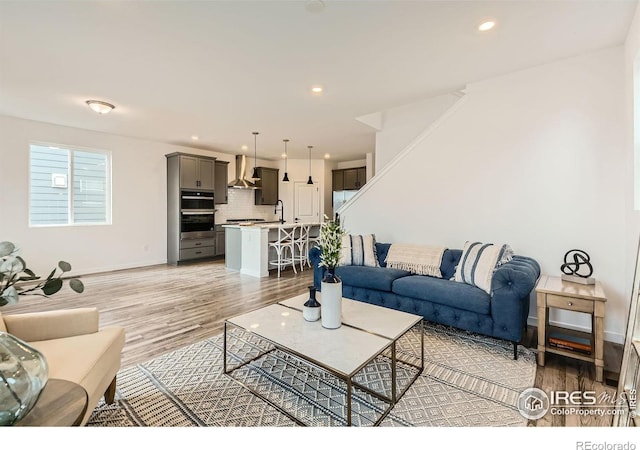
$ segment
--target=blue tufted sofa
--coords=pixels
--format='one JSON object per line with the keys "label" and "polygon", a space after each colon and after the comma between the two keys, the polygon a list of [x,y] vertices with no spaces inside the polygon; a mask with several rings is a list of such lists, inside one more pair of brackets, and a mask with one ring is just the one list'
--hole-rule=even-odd
{"label": "blue tufted sofa", "polygon": [[[517,359],[517,345],[521,340],[529,311],[529,297],[540,275],[540,265],[531,258],[517,255],[510,261],[497,269],[492,279],[491,295],[474,286],[452,280],[463,250],[449,249],[445,251],[440,268],[443,278],[412,274],[403,270],[387,268],[385,262],[391,243],[375,243],[379,267],[355,266],[339,266],[335,272],[342,280],[344,297],[420,315],[427,320],[494,337],[512,341],[514,350],[514,359]],[[316,247],[310,249],[310,258],[314,268],[314,284],[319,291],[325,268],[320,266],[320,249]]]}

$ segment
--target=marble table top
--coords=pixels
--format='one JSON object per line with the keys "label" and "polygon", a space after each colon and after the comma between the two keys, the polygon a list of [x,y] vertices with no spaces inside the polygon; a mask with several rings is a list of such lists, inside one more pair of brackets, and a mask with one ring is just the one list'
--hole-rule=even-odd
{"label": "marble table top", "polygon": [[[292,353],[346,376],[353,376],[369,361],[388,347],[411,327],[421,321],[423,317],[343,298],[343,325],[336,329],[324,329],[320,321],[308,322],[302,317],[301,306],[308,297],[307,293],[288,300],[228,319],[227,322],[243,328],[268,340]],[[321,296],[318,292],[318,298],[321,303]]]}

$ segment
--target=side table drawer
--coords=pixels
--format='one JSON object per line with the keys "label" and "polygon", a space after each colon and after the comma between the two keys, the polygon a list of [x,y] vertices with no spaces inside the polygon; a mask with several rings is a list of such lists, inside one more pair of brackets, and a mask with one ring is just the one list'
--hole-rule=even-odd
{"label": "side table drawer", "polygon": [[551,294],[546,294],[546,302],[548,307],[552,307],[581,312],[588,313],[593,313],[594,309],[593,305],[593,301],[560,296]]}

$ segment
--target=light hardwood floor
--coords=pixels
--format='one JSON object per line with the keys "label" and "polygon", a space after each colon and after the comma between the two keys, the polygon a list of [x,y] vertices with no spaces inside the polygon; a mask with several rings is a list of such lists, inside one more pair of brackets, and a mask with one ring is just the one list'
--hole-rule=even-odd
{"label": "light hardwood floor", "polygon": [[[179,266],[162,265],[82,276],[86,292],[77,295],[67,287],[53,297],[22,296],[19,304],[1,309],[3,314],[81,307],[97,307],[100,312],[100,326],[119,325],[126,329],[126,341],[122,357],[123,367],[146,361],[158,355],[221,333],[225,319],[306,291],[312,280],[312,271],[308,269],[296,275],[290,270],[284,271],[280,279],[273,274],[268,278],[260,279],[225,270],[222,259]],[[605,343],[605,379],[610,385],[595,382],[594,368],[589,364],[550,354],[545,367],[537,367],[535,386],[544,390],[593,390],[613,394],[621,357],[621,346]],[[529,426],[608,426],[611,422],[611,417],[577,416],[552,416],[548,414],[542,420],[530,421]],[[533,349],[537,346],[535,328],[530,327],[523,344]]]}

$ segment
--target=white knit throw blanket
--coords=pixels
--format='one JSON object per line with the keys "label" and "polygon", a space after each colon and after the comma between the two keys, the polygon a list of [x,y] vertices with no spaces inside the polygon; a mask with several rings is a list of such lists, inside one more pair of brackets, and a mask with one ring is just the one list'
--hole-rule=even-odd
{"label": "white knit throw blanket", "polygon": [[442,278],[440,267],[443,255],[447,247],[419,245],[399,244],[392,244],[386,258],[387,267],[405,270],[416,274],[432,276]]}

